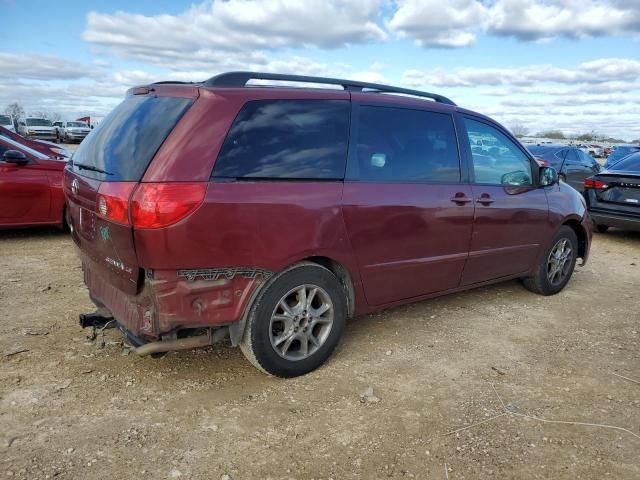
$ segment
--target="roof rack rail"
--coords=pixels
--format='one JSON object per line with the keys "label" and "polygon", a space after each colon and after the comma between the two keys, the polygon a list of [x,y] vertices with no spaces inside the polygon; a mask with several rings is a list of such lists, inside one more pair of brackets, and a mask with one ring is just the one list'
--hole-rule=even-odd
{"label": "roof rack rail", "polygon": [[177,84],[181,85],[186,84],[197,84],[201,82],[180,81],[175,80],[177,81],[167,80],[169,81],[159,81],[151,83],[150,85],[156,85],[173,84]]}
{"label": "roof rack rail", "polygon": [[202,84],[206,87],[215,87],[240,88],[245,87],[248,81],[253,79],[258,80],[268,80],[335,85],[341,85],[345,90],[354,91],[369,91],[381,93],[397,93],[414,96],[428,98],[440,103],[456,106],[453,101],[446,97],[441,95],[415,90],[379,84],[332,78],[309,76],[266,73],[258,72],[237,71],[220,74],[210,78]]}

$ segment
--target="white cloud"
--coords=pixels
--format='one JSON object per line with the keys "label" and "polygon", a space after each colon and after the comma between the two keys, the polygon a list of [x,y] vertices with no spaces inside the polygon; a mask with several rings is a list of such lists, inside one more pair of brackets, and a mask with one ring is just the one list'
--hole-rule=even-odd
{"label": "white cloud", "polygon": [[62,79],[67,80],[87,77],[95,74],[95,69],[71,60],[64,59],[59,57],[40,55],[35,54],[31,55],[4,53],[0,52],[0,78],[16,78],[42,80]]}
{"label": "white cloud", "polygon": [[414,38],[417,44],[423,47],[465,47],[475,43],[476,37],[475,32],[481,29],[487,16],[488,10],[483,4],[476,0],[453,0],[449,1],[435,0],[398,0],[397,9],[391,18],[387,23],[387,27],[402,38]]}
{"label": "white cloud", "polygon": [[388,28],[403,38],[413,38],[418,45],[425,47],[466,47],[475,43],[477,34],[481,32],[501,36],[513,37],[523,41],[546,41],[558,37],[575,38],[630,35],[637,36],[640,32],[640,1],[634,0],[496,0],[492,2],[477,0],[453,0],[446,2],[435,0],[396,0],[397,9],[387,23]]}
{"label": "white cloud", "polygon": [[560,129],[571,135],[593,130],[599,133],[630,139],[640,137],[640,125],[637,121],[640,102],[640,61],[626,58],[603,58],[583,63],[571,68],[551,65],[532,65],[508,68],[490,68],[470,67],[446,70],[439,68],[427,70],[408,70],[404,74],[401,82],[411,87],[439,91],[463,106],[491,116],[507,125],[519,123],[527,126],[531,132],[552,129]]}
{"label": "white cloud", "polygon": [[376,22],[380,7],[380,0],[265,0],[258,3],[245,0],[209,1],[191,7],[181,14],[149,16],[121,12],[111,15],[92,12],[88,15],[84,39],[94,44],[102,46],[119,56],[176,69],[216,68],[220,70],[241,67],[248,64],[260,65],[268,63],[264,52],[277,49],[311,47],[336,48],[359,43],[382,41],[386,38],[386,33]]}
{"label": "white cloud", "polygon": [[497,0],[489,10],[487,30],[495,35],[512,36],[521,40],[542,40],[558,37],[577,38],[640,33],[640,2],[626,0]]}
{"label": "white cloud", "polygon": [[506,68],[492,68],[470,67],[447,71],[440,68],[425,71],[412,69],[405,71],[402,82],[411,86],[461,87],[494,86],[518,86],[522,87],[553,83],[569,85],[586,84],[606,84],[612,82],[622,85],[620,81],[640,81],[640,61],[632,59],[608,58],[583,63],[574,68],[565,68],[552,65],[534,65],[522,67]]}

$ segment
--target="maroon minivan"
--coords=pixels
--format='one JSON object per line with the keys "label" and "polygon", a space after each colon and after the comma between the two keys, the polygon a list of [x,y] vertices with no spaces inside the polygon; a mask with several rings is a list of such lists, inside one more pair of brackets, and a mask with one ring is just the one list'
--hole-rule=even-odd
{"label": "maroon minivan", "polygon": [[205,346],[228,336],[257,368],[276,376],[290,377],[307,373],[322,364],[336,348],[348,317],[519,277],[527,288],[544,296],[559,292],[568,282],[578,258],[587,261],[593,227],[580,193],[558,180],[554,169],[542,167],[508,131],[488,117],[457,107],[451,100],[439,95],[369,83],[324,78],[242,72],[218,75],[200,84],[158,83],[130,89],[124,101],[80,144],[65,172],[65,189],[72,221],[72,235],[80,250],[85,280],[98,312],[81,318],[83,325],[115,323],[141,355]]}

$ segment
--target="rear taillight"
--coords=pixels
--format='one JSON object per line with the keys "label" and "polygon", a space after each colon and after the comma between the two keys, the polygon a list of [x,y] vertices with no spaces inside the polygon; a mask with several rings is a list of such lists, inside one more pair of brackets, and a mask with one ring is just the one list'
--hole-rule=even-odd
{"label": "rear taillight", "polygon": [[96,213],[101,217],[110,221],[125,225],[129,225],[129,214],[128,209],[130,196],[137,183],[133,182],[104,182],[99,187],[96,199]]}
{"label": "rear taillight", "polygon": [[607,188],[607,184],[601,181],[590,178],[588,178],[584,180],[584,187],[585,189],[590,188],[596,189],[598,190]]}
{"label": "rear taillight", "polygon": [[161,228],[176,223],[191,213],[203,202],[207,187],[207,183],[140,183],[134,193],[130,202],[132,223],[135,228]]}

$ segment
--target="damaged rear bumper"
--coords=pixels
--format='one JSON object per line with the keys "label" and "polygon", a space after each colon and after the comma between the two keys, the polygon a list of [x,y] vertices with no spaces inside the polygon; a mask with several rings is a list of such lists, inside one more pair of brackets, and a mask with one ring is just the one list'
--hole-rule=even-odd
{"label": "damaged rear bumper", "polygon": [[94,302],[99,306],[104,306],[115,318],[120,329],[143,342],[158,341],[163,335],[187,328],[208,328],[225,326],[240,320],[253,294],[270,276],[271,272],[258,269],[239,268],[176,270],[147,270],[141,273],[140,285],[137,294],[133,295],[125,293],[110,283],[104,274],[94,265],[94,261],[80,250],[85,283]]}

